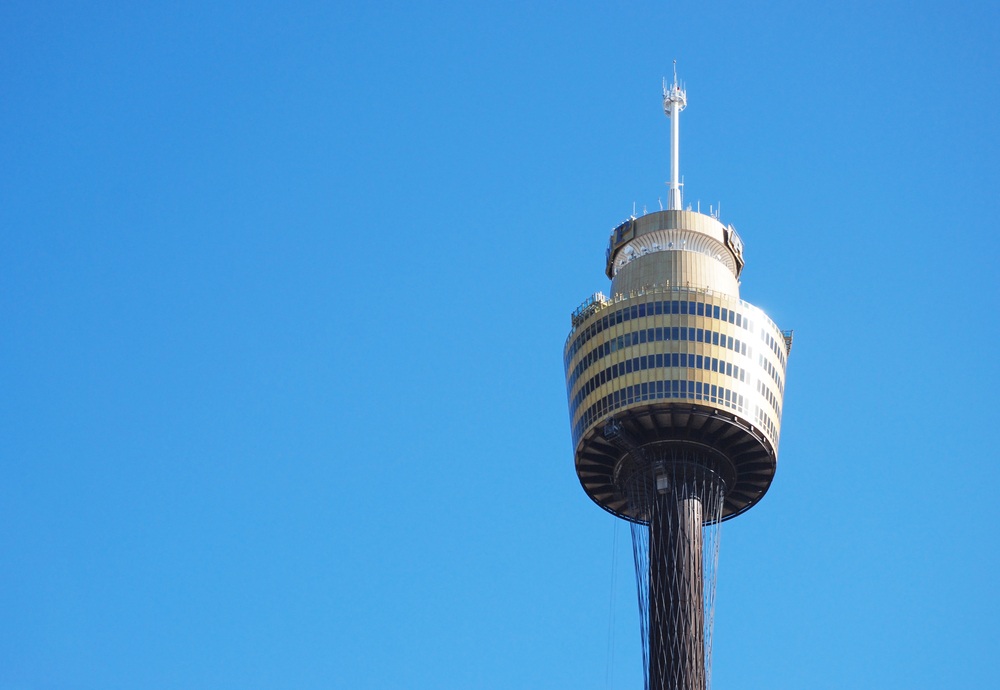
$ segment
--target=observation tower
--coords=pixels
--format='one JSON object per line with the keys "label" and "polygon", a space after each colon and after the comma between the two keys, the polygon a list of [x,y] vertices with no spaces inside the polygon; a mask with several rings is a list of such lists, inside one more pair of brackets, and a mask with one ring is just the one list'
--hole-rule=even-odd
{"label": "observation tower", "polygon": [[679,172],[679,114],[687,105],[686,92],[677,82],[675,67],[673,84],[664,83],[663,108],[671,123],[671,176],[667,210],[627,219],[611,231],[604,268],[611,282],[609,298],[597,292],[572,313],[572,328],[564,346],[564,361],[576,471],[584,490],[599,507],[630,522],[636,570],[646,686],[650,690],[707,690],[711,683],[711,646],[720,523],[747,511],[765,495],[775,474],[787,361],[793,332],[781,330],[762,310],[739,298],[739,280],[744,264],[743,244],[733,225],[724,225],[717,216],[684,209]]}

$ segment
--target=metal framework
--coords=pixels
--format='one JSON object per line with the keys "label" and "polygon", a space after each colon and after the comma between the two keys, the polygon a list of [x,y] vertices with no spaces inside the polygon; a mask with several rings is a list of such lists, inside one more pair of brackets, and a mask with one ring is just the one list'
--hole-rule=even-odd
{"label": "metal framework", "polygon": [[642,640],[645,688],[656,690],[705,690],[710,687],[712,636],[719,540],[726,486],[718,453],[678,444],[645,445],[612,417],[604,426],[604,438],[627,453],[618,463],[616,483],[626,498],[632,516],[631,527]]}

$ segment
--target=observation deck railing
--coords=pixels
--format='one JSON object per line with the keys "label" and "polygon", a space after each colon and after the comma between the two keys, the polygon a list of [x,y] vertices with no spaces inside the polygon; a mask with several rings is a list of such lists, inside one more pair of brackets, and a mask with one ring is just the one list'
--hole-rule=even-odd
{"label": "observation deck railing", "polygon": [[738,304],[743,307],[755,310],[786,342],[786,346],[790,352],[791,331],[782,330],[759,308],[744,300],[736,298],[729,294],[705,288],[690,286],[673,286],[668,283],[631,291],[627,294],[615,294],[610,297],[606,297],[600,292],[596,293],[583,302],[571,316],[572,326],[564,344],[564,352],[578,331],[583,322],[593,315],[625,301],[639,297],[676,293],[687,293],[722,299],[734,304]]}

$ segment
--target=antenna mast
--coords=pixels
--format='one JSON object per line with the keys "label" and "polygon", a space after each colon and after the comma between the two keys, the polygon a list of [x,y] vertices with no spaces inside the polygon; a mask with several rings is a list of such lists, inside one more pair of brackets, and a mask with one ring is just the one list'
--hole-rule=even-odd
{"label": "antenna mast", "polygon": [[682,199],[679,169],[679,114],[686,106],[686,91],[680,88],[678,84],[676,70],[676,60],[674,60],[674,76],[673,83],[669,91],[664,78],[663,83],[663,104],[665,115],[671,119],[671,180],[669,184],[670,189],[668,199],[668,210],[682,210]]}

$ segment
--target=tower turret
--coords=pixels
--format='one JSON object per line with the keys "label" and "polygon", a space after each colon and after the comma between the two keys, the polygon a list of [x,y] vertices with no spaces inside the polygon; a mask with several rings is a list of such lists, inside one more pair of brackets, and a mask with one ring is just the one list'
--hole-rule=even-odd
{"label": "tower turret", "polygon": [[610,298],[598,292],[575,311],[563,353],[577,475],[585,491],[599,506],[632,524],[648,689],[702,690],[710,685],[712,613],[719,524],[746,511],[763,497],[775,474],[787,360],[792,331],[782,332],[763,311],[740,298],[739,279],[744,265],[743,244],[736,231],[713,216],[682,210],[678,169],[678,114],[686,105],[686,93],[678,87],[675,70],[674,84],[664,91],[664,108],[672,122],[670,209],[626,220],[612,231],[606,252],[605,273],[611,279]]}

